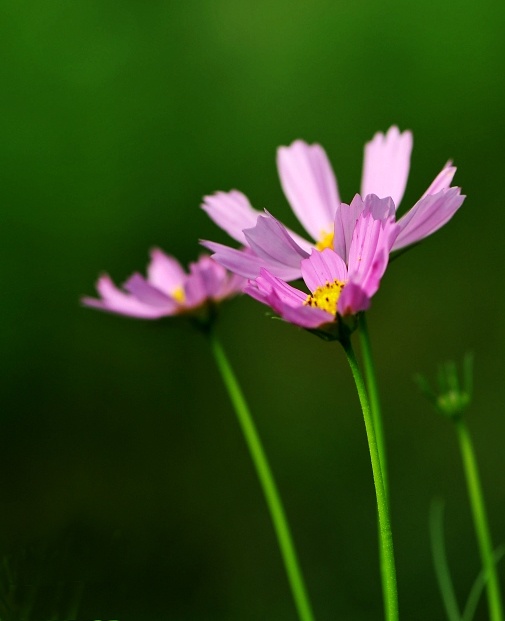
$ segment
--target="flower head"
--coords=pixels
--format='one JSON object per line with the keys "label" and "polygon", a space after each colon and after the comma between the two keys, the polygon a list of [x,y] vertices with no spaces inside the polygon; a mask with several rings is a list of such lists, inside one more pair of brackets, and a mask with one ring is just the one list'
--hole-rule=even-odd
{"label": "flower head", "polygon": [[311,255],[301,261],[301,273],[310,293],[301,292],[265,268],[260,268],[260,275],[249,282],[244,291],[252,297],[269,306],[285,320],[302,327],[324,333],[326,337],[341,338],[343,326],[341,320],[368,309],[372,297],[379,288],[380,281],[387,267],[390,251],[400,231],[399,225],[395,223],[391,199],[380,199],[373,194],[367,196],[364,202],[356,198],[353,206],[346,206],[350,212],[359,207],[360,211],[344,252],[340,254],[331,248],[313,249]]}
{"label": "flower head", "polygon": [[101,299],[86,297],[82,299],[84,305],[105,311],[143,319],[156,319],[166,316],[185,314],[199,315],[216,303],[239,292],[244,284],[243,278],[230,274],[210,257],[202,255],[197,262],[189,264],[189,273],[185,272],[179,262],[159,249],[152,249],[151,260],[147,269],[147,278],[136,272],[124,283],[123,290],[117,288],[108,275],[102,275],[97,282],[96,287]]}
{"label": "flower head", "polygon": [[[248,278],[256,278],[262,268],[282,279],[290,281],[301,277],[301,262],[308,257],[313,249],[331,248],[342,256],[350,241],[363,201],[359,196],[349,205],[341,203],[336,179],[324,149],[318,144],[310,145],[298,139],[288,147],[279,147],[277,163],[282,188],[295,214],[311,238],[311,242],[292,232],[269,213],[255,210],[243,194],[235,190],[228,193],[221,192],[205,197],[202,207],[214,221],[232,237],[253,252],[246,252],[212,242],[202,242],[208,249],[212,250],[217,261],[229,269]],[[361,192],[363,199],[372,193],[381,198],[390,198],[394,215],[404,194],[409,171],[412,146],[412,134],[408,130],[402,133],[393,125],[386,134],[378,133],[365,147]],[[458,187],[449,187],[456,170],[449,162],[437,176],[421,198],[398,222],[399,232],[391,250],[398,250],[419,241],[437,230],[451,218],[464,201]]]}

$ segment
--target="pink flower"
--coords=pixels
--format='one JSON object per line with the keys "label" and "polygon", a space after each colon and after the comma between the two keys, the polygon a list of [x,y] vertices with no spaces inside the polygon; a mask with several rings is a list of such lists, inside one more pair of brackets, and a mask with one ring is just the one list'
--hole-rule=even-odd
{"label": "pink flower", "polygon": [[[309,145],[299,140],[288,147],[278,148],[277,163],[282,188],[296,215],[313,241],[308,241],[292,232],[267,212],[261,212],[253,208],[246,197],[236,190],[227,193],[221,192],[204,198],[203,208],[213,220],[232,237],[253,252],[245,252],[212,242],[202,242],[206,247],[214,252],[214,258],[225,267],[245,277],[255,278],[263,267],[272,274],[284,280],[298,279],[301,274],[301,262],[308,257],[312,249],[333,248],[341,257],[349,242],[363,201],[357,195],[351,206],[341,203],[335,176],[324,149],[318,144]],[[378,133],[366,144],[360,196],[374,194],[381,198],[390,198],[395,213],[403,196],[409,171],[413,136],[408,130],[402,133],[394,125],[386,134]],[[448,162],[416,204],[398,221],[399,233],[391,250],[398,250],[419,241],[436,231],[450,219],[462,204],[465,197],[460,194],[460,188],[450,186],[456,169]]]}
{"label": "pink flower", "polygon": [[310,329],[322,329],[329,335],[340,336],[340,326],[336,316],[347,317],[368,309],[372,297],[376,292],[387,266],[390,252],[401,230],[399,224],[394,222],[394,206],[391,198],[381,199],[374,195],[368,195],[363,203],[359,197],[355,198],[351,206],[342,206],[347,212],[346,217],[359,211],[355,226],[342,255],[330,248],[321,250],[313,249],[311,255],[301,261],[301,274],[311,294],[305,293],[293,287],[264,268],[260,268],[260,275],[249,282],[244,291],[252,297],[269,306],[284,319],[299,326]]}
{"label": "pink flower", "polygon": [[85,297],[81,300],[84,305],[106,311],[138,318],[152,319],[181,314],[194,314],[211,305],[239,292],[244,284],[243,278],[228,273],[223,267],[207,256],[201,256],[198,261],[189,265],[189,273],[185,272],[179,262],[159,249],[152,249],[151,260],[147,269],[147,279],[138,273],[133,274],[125,283],[122,290],[116,287],[108,275],[104,274],[99,279],[96,286],[101,299]]}

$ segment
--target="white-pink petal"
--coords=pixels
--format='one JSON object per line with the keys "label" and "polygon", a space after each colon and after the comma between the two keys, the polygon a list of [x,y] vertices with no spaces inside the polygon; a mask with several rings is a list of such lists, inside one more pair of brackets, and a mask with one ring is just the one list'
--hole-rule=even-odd
{"label": "white-pink petal", "polygon": [[288,147],[279,147],[277,155],[277,164],[282,188],[293,210],[301,223],[314,240],[319,240],[322,234],[331,231],[336,210],[340,202],[337,184],[331,165],[323,148],[317,144],[310,145],[298,139]]}
{"label": "white-pink petal", "polygon": [[109,312],[116,313],[132,317],[147,319],[156,319],[172,313],[161,308],[153,307],[141,302],[133,296],[122,291],[116,287],[108,275],[102,275],[95,286],[103,299],[97,299],[86,297],[82,298],[82,303],[86,306]]}
{"label": "white-pink petal", "polygon": [[449,188],[457,169],[453,166],[450,160],[444,167],[431,184],[425,192],[421,198],[423,198],[426,196],[436,194],[441,191]]}
{"label": "white-pink petal", "polygon": [[246,241],[243,234],[243,229],[250,228],[254,226],[258,217],[262,212],[253,208],[245,195],[237,190],[233,190],[229,192],[217,192],[212,195],[205,196],[202,208],[217,225],[227,232],[230,236],[241,244],[246,245]]}
{"label": "white-pink petal", "polygon": [[417,242],[433,233],[450,220],[462,204],[466,197],[460,194],[460,188],[454,187],[432,195],[428,195],[418,201],[398,222],[401,230],[391,250],[397,250]]}
{"label": "white-pink petal", "polygon": [[168,255],[158,248],[153,248],[150,253],[151,259],[147,269],[147,280],[155,287],[168,294],[182,287],[185,281],[187,275],[179,262],[175,258]]}
{"label": "white-pink petal", "polygon": [[397,208],[404,194],[410,167],[410,160],[413,143],[412,133],[408,130],[401,133],[397,126],[392,126],[385,135],[379,132],[375,134],[372,140],[365,145],[363,170],[361,188],[361,194],[364,198],[369,194],[375,194],[381,198],[391,197]]}

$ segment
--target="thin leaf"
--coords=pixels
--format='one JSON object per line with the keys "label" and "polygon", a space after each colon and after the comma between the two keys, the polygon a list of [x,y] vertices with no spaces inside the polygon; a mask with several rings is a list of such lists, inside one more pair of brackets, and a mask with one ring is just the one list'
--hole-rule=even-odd
{"label": "thin leaf", "polygon": [[430,537],[432,554],[435,572],[447,617],[449,621],[462,621],[461,615],[457,601],[451,577],[446,555],[443,524],[444,506],[443,500],[439,499],[432,500],[430,511]]}

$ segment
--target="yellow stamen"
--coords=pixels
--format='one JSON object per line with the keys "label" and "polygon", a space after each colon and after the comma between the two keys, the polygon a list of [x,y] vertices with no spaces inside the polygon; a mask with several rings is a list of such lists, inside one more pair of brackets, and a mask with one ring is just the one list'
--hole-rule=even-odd
{"label": "yellow stamen", "polygon": [[329,282],[316,288],[312,295],[308,295],[304,303],[304,305],[315,307],[330,313],[335,317],[337,313],[337,304],[341,293],[346,283],[335,279],[332,283]]}
{"label": "yellow stamen", "polygon": [[182,286],[179,286],[171,292],[171,295],[174,300],[182,305],[185,301],[185,294],[184,290]]}
{"label": "yellow stamen", "polygon": [[320,251],[325,250],[323,249],[329,248],[333,249],[334,233],[330,232],[328,233],[322,230],[320,241],[315,244],[315,248]]}

